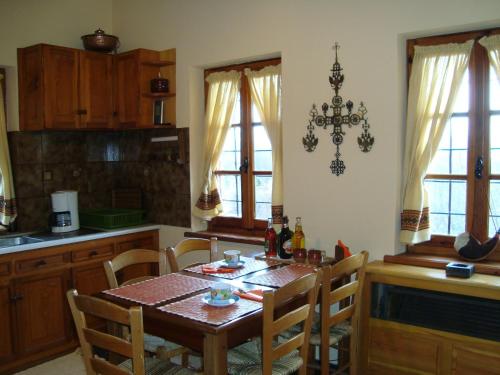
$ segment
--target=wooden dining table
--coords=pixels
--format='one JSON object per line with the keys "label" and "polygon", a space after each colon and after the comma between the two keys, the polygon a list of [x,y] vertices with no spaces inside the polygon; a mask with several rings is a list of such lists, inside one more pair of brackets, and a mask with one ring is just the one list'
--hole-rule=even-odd
{"label": "wooden dining table", "polygon": [[[227,353],[229,349],[243,343],[253,337],[262,336],[262,303],[241,298],[235,305],[224,307],[211,307],[200,301],[206,295],[211,285],[216,282],[223,282],[230,285],[234,288],[246,291],[258,289],[275,289],[301,276],[314,271],[314,267],[307,265],[292,265],[273,260],[257,260],[250,258],[244,258],[245,264],[241,270],[231,273],[204,274],[202,266],[185,269],[177,273],[158,277],[144,282],[102,292],[99,297],[125,307],[141,305],[143,312],[144,331],[184,346],[203,355],[204,375],[227,374]],[[282,307],[283,313],[292,308],[294,304],[292,300],[287,306]],[[175,295],[175,288],[185,292],[181,295]],[[220,261],[210,265],[216,267],[222,266]],[[179,285],[187,283],[190,287],[182,289]],[[194,285],[199,289],[190,291]],[[169,297],[166,301],[163,297]],[[231,311],[235,313],[233,318]]]}

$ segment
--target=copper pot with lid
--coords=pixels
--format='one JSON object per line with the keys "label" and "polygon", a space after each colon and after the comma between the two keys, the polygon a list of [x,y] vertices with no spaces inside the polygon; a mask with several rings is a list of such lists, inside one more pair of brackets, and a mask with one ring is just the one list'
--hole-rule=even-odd
{"label": "copper pot with lid", "polygon": [[88,34],[81,37],[85,49],[92,51],[108,53],[117,50],[119,46],[119,38],[113,35],[106,34],[105,31],[100,28],[93,33],[95,34]]}

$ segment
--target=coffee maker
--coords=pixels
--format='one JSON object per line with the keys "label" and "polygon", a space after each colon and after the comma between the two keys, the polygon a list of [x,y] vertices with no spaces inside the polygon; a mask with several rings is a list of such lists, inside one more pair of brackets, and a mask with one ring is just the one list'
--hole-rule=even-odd
{"label": "coffee maker", "polygon": [[80,229],[78,211],[78,191],[67,191],[57,191],[51,194],[52,208],[52,212],[49,219],[50,226],[53,233],[64,233]]}

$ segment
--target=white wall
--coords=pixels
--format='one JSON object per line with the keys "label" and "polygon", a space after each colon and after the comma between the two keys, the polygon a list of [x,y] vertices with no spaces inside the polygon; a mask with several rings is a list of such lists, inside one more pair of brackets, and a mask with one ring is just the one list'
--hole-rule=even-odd
{"label": "white wall", "polygon": [[[419,0],[368,0],[346,1],[322,0],[214,0],[208,1],[150,0],[145,3],[132,0],[114,0],[113,5],[113,31],[120,36],[124,49],[143,47],[162,49],[177,47],[177,111],[178,127],[190,126],[193,203],[200,185],[199,176],[203,128],[202,105],[202,68],[281,53],[283,69],[284,182],[285,211],[291,217],[302,216],[308,247],[317,247],[331,251],[337,239],[341,239],[354,250],[369,249],[372,259],[400,251],[398,236],[405,91],[405,38],[420,35],[427,35],[500,25],[500,2],[496,0]],[[326,131],[318,129],[320,144],[314,153],[306,153],[301,143],[311,105],[331,101],[332,91],[327,81],[334,58],[332,44],[340,42],[339,58],[344,70],[345,80],[341,95],[357,104],[364,100],[375,141],[373,150],[366,154],[359,151],[356,141],[361,129],[348,129],[341,149],[347,168],[343,176],[337,177],[330,174],[329,165],[335,151]],[[170,230],[166,228],[163,235],[168,237]]]}
{"label": "white wall", "polygon": [[19,130],[18,117],[17,65],[17,49],[39,43],[44,43],[77,48],[83,48],[80,36],[91,33],[100,27],[110,34],[112,30],[112,0],[106,0],[7,0],[0,0],[0,65],[7,68],[8,82],[7,104],[8,130]]}

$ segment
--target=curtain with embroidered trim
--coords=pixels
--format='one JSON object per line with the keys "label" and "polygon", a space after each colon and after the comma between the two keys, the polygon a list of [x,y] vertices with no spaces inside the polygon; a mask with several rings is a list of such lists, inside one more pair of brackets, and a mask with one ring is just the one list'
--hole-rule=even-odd
{"label": "curtain with embroidered trim", "polygon": [[281,104],[281,64],[274,66],[269,66],[259,71],[251,71],[249,68],[245,69],[245,74],[248,79],[252,101],[255,105],[258,111],[265,129],[271,142],[272,150],[272,215],[274,223],[281,223],[283,215],[283,186],[282,163],[282,127]]}
{"label": "curtain with embroidered trim", "polygon": [[495,71],[498,78],[500,82],[500,35],[492,35],[494,36],[484,37],[479,40],[480,44],[485,47],[488,53],[489,60]]}
{"label": "curtain with embroidered trim", "polygon": [[200,196],[193,210],[193,215],[208,221],[221,214],[223,210],[217,185],[217,181],[214,172],[221,154],[226,136],[229,129],[231,115],[233,111],[239,90],[241,73],[234,71],[212,73],[205,78],[208,83],[208,92],[205,117],[205,142],[203,156],[204,163],[203,172],[203,183]]}
{"label": "curtain with embroidered trim", "polygon": [[4,76],[0,72],[0,225],[7,226],[13,222],[17,215],[11,165],[10,161],[5,114],[3,92],[3,84]]}
{"label": "curtain with embroidered trim", "polygon": [[409,84],[408,98],[403,190],[403,204],[401,216],[401,227],[400,238],[401,242],[410,244],[424,241],[430,239],[430,224],[428,195],[424,185],[424,179],[428,168],[436,152],[447,122],[451,114],[458,90],[467,68],[474,40],[470,40],[465,43],[430,46],[415,46],[415,52]]}

